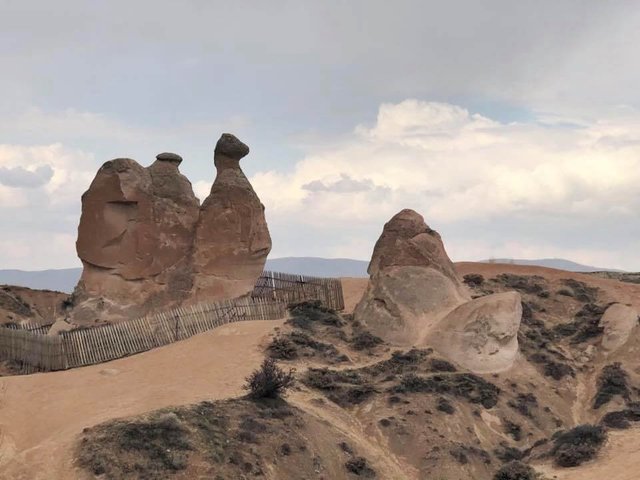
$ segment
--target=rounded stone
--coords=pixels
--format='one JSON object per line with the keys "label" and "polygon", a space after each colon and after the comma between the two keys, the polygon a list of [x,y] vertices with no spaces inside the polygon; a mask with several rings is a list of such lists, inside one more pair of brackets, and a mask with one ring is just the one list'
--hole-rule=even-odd
{"label": "rounded stone", "polygon": [[249,147],[232,134],[227,133],[223,133],[216,145],[214,153],[223,155],[233,159],[239,160],[248,154],[250,150]]}
{"label": "rounded stone", "polygon": [[183,160],[181,156],[177,154],[169,152],[164,152],[157,155],[156,158],[159,161],[163,161],[170,162],[178,164],[180,164]]}

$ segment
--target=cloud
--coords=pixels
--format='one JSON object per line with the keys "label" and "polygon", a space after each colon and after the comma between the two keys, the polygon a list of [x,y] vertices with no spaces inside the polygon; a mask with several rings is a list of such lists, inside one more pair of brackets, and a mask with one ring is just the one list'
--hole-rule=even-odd
{"label": "cloud", "polygon": [[312,192],[324,192],[345,193],[349,193],[369,191],[373,190],[375,187],[372,181],[368,179],[360,180],[356,180],[347,175],[342,172],[339,179],[331,181],[326,181],[315,180],[306,184],[302,185],[302,189]]}
{"label": "cloud", "polygon": [[54,175],[54,170],[48,165],[41,165],[32,170],[28,170],[20,166],[8,168],[0,166],[0,184],[10,187],[31,188],[35,188],[40,187],[48,183]]}
{"label": "cloud", "polygon": [[[291,172],[268,171],[255,174],[251,180],[267,208],[268,217],[284,224],[297,224],[312,229],[317,225],[342,230],[348,238],[326,238],[325,252],[336,251],[346,254],[342,243],[358,245],[351,250],[362,258],[363,244],[370,247],[383,223],[400,209],[407,207],[418,210],[434,228],[458,233],[450,239],[452,245],[460,244],[464,236],[485,247],[474,256],[488,257],[500,253],[501,248],[516,255],[552,254],[554,243],[559,254],[567,254],[572,248],[586,252],[595,260],[608,258],[620,267],[631,254],[640,268],[640,260],[634,252],[639,243],[632,231],[640,204],[640,112],[628,112],[624,115],[568,126],[547,125],[534,119],[527,123],[502,123],[451,104],[411,100],[380,105],[375,124],[356,126],[350,140],[309,150]],[[603,255],[611,244],[601,229],[610,228],[628,236],[619,253]],[[541,231],[535,233],[518,231],[535,219]],[[454,249],[457,258],[470,258],[464,248]],[[474,227],[475,231],[464,231],[464,224]]]}

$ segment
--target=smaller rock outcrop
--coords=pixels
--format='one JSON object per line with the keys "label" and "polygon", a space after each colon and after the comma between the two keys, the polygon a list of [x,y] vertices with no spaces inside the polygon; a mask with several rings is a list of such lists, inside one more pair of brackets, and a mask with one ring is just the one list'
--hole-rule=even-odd
{"label": "smaller rock outcrop", "polygon": [[522,306],[520,294],[516,292],[505,292],[481,297],[460,305],[444,317],[432,330],[426,340],[426,344],[434,348],[447,357],[474,373],[488,373],[506,370],[511,367],[518,354],[518,342],[517,335],[522,316]]}
{"label": "smaller rock outcrop", "polygon": [[413,210],[405,209],[394,216],[384,227],[382,234],[376,243],[368,269],[370,280],[364,295],[354,312],[355,319],[368,327],[372,333],[396,345],[414,345],[426,335],[430,328],[452,309],[471,298],[456,273],[453,265],[446,252],[439,234],[427,226],[422,216]]}
{"label": "smaller rock outcrop", "polygon": [[605,351],[612,352],[623,346],[628,340],[633,330],[638,324],[639,315],[636,309],[632,307],[619,303],[614,303],[607,308],[600,321],[600,326],[604,328],[602,340],[602,346]]}

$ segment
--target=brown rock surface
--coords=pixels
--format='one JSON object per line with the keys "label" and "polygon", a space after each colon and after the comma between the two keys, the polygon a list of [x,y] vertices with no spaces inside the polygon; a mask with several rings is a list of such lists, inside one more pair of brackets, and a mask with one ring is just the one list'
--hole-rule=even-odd
{"label": "brown rock surface", "polygon": [[196,227],[193,252],[194,283],[192,301],[220,298],[230,298],[243,295],[251,291],[257,278],[262,271],[271,247],[271,241],[264,213],[264,207],[240,167],[239,160],[249,153],[249,148],[234,136],[229,134],[223,134],[215,148],[214,158],[217,174],[209,196],[205,199],[200,210],[200,218]]}
{"label": "brown rock surface", "polygon": [[469,300],[470,296],[460,281],[438,233],[427,226],[422,216],[414,211],[405,208],[384,225],[383,232],[375,246],[369,267],[370,281],[363,297],[354,312],[355,319],[366,325],[373,333],[390,342],[399,345],[413,345],[420,341],[434,324],[455,307]]}
{"label": "brown rock surface", "polygon": [[239,166],[239,161],[250,149],[232,135],[224,133],[216,146],[214,160],[218,173],[210,194],[201,207],[188,179],[178,171],[182,157],[173,153],[160,153],[153,164],[146,168],[131,159],[116,159],[105,163],[98,172],[89,189],[82,197],[82,214],[78,230],[77,251],[84,267],[82,276],[74,294],[74,308],[71,314],[72,322],[85,323],[131,318],[182,304],[236,297],[250,292],[263,269],[271,242],[264,214],[264,208]]}

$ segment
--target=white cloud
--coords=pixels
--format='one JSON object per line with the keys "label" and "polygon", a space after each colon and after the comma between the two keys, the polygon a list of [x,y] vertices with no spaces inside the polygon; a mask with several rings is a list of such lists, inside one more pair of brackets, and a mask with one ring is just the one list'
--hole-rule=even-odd
{"label": "white cloud", "polygon": [[[419,211],[434,228],[452,229],[467,222],[480,223],[489,230],[497,220],[540,217],[540,229],[544,228],[547,220],[569,217],[575,234],[603,221],[633,222],[640,205],[640,111],[579,126],[548,126],[537,122],[504,124],[467,111],[455,105],[407,100],[401,103],[381,105],[374,126],[357,126],[350,141],[316,151],[309,151],[292,172],[262,172],[252,177],[253,184],[267,208],[267,216],[283,222],[341,228],[354,233],[358,226],[380,225],[401,208],[409,207]],[[527,250],[507,230],[501,246],[517,254],[549,253],[548,243],[536,238]],[[335,247],[342,239],[329,239],[327,247],[344,253],[344,248]],[[368,188],[340,188],[341,183],[364,186]],[[482,233],[473,233],[473,239],[482,242]],[[575,249],[580,249],[580,239],[574,237]],[[369,246],[375,239],[365,240]]]}

